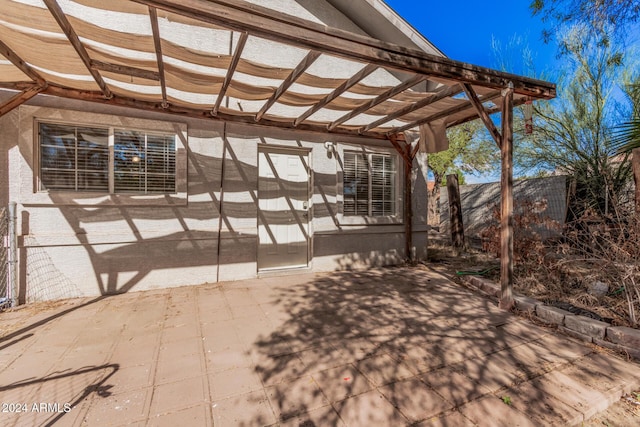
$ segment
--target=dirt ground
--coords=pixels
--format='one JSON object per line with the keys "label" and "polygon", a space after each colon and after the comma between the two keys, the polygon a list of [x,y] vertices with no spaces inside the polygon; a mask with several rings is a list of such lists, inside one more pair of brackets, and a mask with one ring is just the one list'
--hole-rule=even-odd
{"label": "dirt ground", "polygon": [[[462,284],[461,277],[461,272],[478,271],[485,271],[484,277],[499,279],[499,262],[495,257],[479,251],[472,250],[458,255],[445,245],[438,243],[429,248],[429,261],[428,266],[455,281]],[[623,397],[619,401],[612,405],[605,411],[595,416],[583,423],[584,427],[606,426],[611,427],[629,427],[640,426],[640,390],[636,390]],[[603,349],[603,351],[609,352],[609,350]]]}
{"label": "dirt ground", "polygon": [[639,400],[633,396],[626,396],[618,402],[610,407],[607,411],[600,413],[583,424],[584,427],[594,427],[598,426],[617,427],[630,427],[640,425],[640,400]]}

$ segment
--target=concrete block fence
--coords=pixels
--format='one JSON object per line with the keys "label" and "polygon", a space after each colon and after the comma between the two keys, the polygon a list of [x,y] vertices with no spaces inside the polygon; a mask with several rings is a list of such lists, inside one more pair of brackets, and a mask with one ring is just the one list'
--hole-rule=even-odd
{"label": "concrete block fence", "polygon": [[[575,338],[624,353],[633,359],[640,360],[640,330],[628,327],[616,326],[584,316],[575,314],[559,308],[547,305],[530,297],[517,295],[514,297],[516,304],[516,309],[529,313],[548,325],[556,325],[560,331]],[[467,284],[480,290],[496,301],[501,293],[499,284],[484,278],[473,276],[463,276],[462,280]]]}

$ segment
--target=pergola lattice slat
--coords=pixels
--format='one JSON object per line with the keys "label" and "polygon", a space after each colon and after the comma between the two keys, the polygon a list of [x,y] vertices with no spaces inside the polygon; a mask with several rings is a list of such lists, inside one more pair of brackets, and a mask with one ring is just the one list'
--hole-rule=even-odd
{"label": "pergola lattice slat", "polygon": [[510,74],[449,59],[406,48],[332,28],[291,16],[277,13],[272,10],[256,5],[234,0],[133,0],[133,1],[162,9],[198,20],[275,41],[318,51],[387,68],[400,70],[495,88],[505,88],[511,80],[516,93],[533,96],[537,98],[553,98],[555,94],[555,85],[546,82]]}
{"label": "pergola lattice slat", "polygon": [[398,110],[387,116],[373,122],[368,125],[361,128],[361,134],[367,132],[385,123],[408,114],[435,103],[440,100],[453,96],[461,92],[463,90],[457,85],[444,87],[437,92],[427,96],[422,100]]}
{"label": "pergola lattice slat", "polygon": [[378,67],[369,63],[361,70],[339,86],[324,98],[297,118],[294,122],[294,127],[297,127],[302,122],[345,92],[350,88],[375,71]]}
{"label": "pergola lattice slat", "polygon": [[[454,106],[434,114],[413,122],[398,128],[395,128],[387,133],[387,135],[403,132],[415,127],[441,119],[453,114],[472,108],[474,106],[469,100],[457,106]],[[482,102],[490,101],[501,96],[501,90],[496,90],[482,97]]]}
{"label": "pergola lattice slat", "polygon": [[91,59],[75,31],[63,11],[60,7],[56,0],[42,0],[45,4],[73,47],[76,51],[89,72],[92,76],[100,88],[106,98],[112,98],[113,94],[102,77],[99,72],[92,68]]}
{"label": "pergola lattice slat", "polygon": [[162,98],[162,107],[166,109],[168,106],[167,97],[166,82],[162,49],[162,45],[160,35],[157,12],[155,8],[149,6],[149,15],[152,28],[153,38],[158,69],[159,81],[160,81]]}
{"label": "pergola lattice slat", "polygon": [[223,99],[231,83],[233,75],[239,62],[244,48],[248,39],[248,33],[245,32],[241,34],[232,59],[231,64],[230,64],[221,89],[219,93],[216,101],[214,106],[211,111],[211,115],[215,116],[217,115]]}
{"label": "pergola lattice slat", "polygon": [[275,104],[282,94],[286,92],[307,69],[317,60],[322,53],[311,50],[305,57],[294,69],[267,101],[256,115],[255,121],[259,122],[267,111]]}
{"label": "pergola lattice slat", "polygon": [[388,90],[382,94],[359,107],[346,114],[333,122],[328,126],[328,130],[331,131],[341,124],[360,114],[369,110],[375,106],[412,87],[425,80],[426,80],[426,76],[416,75],[408,80]]}
{"label": "pergola lattice slat", "polygon": [[22,59],[7,45],[0,39],[0,53],[15,66],[26,75],[38,84],[38,85],[43,87],[47,85],[47,83],[43,77],[34,69],[29,65]]}

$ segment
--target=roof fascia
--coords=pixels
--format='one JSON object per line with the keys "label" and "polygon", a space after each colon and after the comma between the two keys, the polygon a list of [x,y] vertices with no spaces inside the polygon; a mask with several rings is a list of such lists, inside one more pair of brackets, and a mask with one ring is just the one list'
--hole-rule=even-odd
{"label": "roof fascia", "polygon": [[[417,48],[427,53],[445,57],[447,56],[436,46],[385,2],[382,0],[327,0],[327,2],[337,9],[357,25],[372,36],[372,37],[409,47]],[[367,9],[384,19],[391,27],[397,31],[394,35],[395,37],[389,35],[389,29],[382,29],[378,26],[367,25],[370,20],[370,16],[364,16],[361,11]],[[405,43],[400,43],[399,37],[403,38]]]}

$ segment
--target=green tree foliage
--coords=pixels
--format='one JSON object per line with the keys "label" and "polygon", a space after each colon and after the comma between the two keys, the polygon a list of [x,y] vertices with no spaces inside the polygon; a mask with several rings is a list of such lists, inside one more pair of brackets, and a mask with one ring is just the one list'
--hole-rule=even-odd
{"label": "green tree foliage", "polygon": [[615,201],[629,180],[631,171],[628,155],[614,156],[615,152],[612,129],[625,118],[626,113],[620,100],[620,94],[628,78],[625,67],[623,54],[610,44],[587,39],[584,34],[585,27],[575,27],[562,38],[567,51],[558,79],[558,97],[552,101],[537,104],[534,109],[535,132],[521,144],[516,145],[514,157],[522,168],[532,170],[547,170],[570,175],[575,179],[579,203],[576,207],[578,214],[589,208],[603,214],[610,201]]}
{"label": "green tree foliage", "polygon": [[438,223],[437,213],[440,194],[440,187],[446,185],[446,174],[458,174],[459,184],[464,184],[464,174],[484,173],[494,169],[498,163],[498,158],[499,151],[494,143],[486,137],[483,125],[478,121],[472,121],[447,130],[447,136],[449,140],[449,148],[445,151],[428,155],[428,167],[434,179],[435,184],[429,195],[429,221],[433,225]]}
{"label": "green tree foliage", "polygon": [[[533,14],[541,16],[546,21],[557,27],[557,24],[584,25],[594,30],[582,35],[588,37],[595,37],[602,41],[608,41],[612,35],[616,38],[623,39],[628,36],[629,25],[637,23],[640,18],[640,0],[533,0],[530,4],[530,8]],[[548,41],[556,32],[548,30],[543,35]],[[563,48],[568,47],[561,44]]]}
{"label": "green tree foliage", "polygon": [[640,147],[640,82],[638,82],[639,78],[637,78],[635,82],[627,86],[626,91],[628,97],[632,105],[632,116],[630,120],[621,124],[614,129],[614,146],[618,154],[621,154],[629,152]]}
{"label": "green tree foliage", "polygon": [[484,128],[479,121],[472,121],[447,130],[447,136],[449,140],[449,148],[445,151],[428,155],[428,167],[434,177],[435,182],[446,186],[446,174],[458,174],[459,178],[464,179],[464,174],[482,173],[490,171],[497,163],[497,147],[484,137],[482,132]]}

